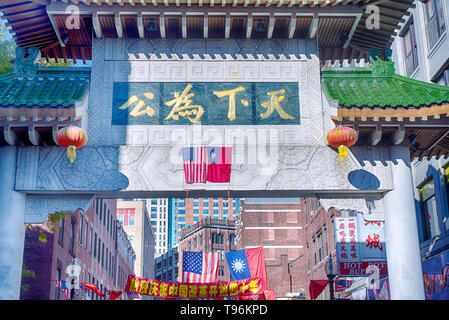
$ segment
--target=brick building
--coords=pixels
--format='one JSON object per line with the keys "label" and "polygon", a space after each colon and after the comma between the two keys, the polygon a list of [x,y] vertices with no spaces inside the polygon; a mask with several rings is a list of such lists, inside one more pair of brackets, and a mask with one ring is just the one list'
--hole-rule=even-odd
{"label": "brick building", "polygon": [[[81,267],[79,278],[80,282],[96,284],[100,291],[104,293],[106,289],[117,290],[124,290],[122,283],[117,282],[117,270],[132,270],[128,264],[127,259],[120,258],[121,253],[117,249],[117,223],[115,218],[116,206],[116,200],[106,199],[95,199],[90,207],[84,213],[80,210],[73,213],[60,221],[55,233],[47,233],[47,243],[42,243],[37,239],[43,226],[33,225],[32,229],[26,231],[24,254],[24,267],[35,272],[35,278],[22,278],[22,284],[28,285],[28,291],[21,290],[21,299],[39,299],[62,300],[66,298],[52,280],[66,280],[69,275],[65,273],[67,266],[71,264],[73,259],[77,258]],[[78,300],[85,299],[105,299],[89,291],[88,295],[84,295],[80,292],[74,295],[74,299]]]}
{"label": "brick building", "polygon": [[[306,267],[307,273],[307,283],[310,283],[310,280],[324,280],[328,279],[324,267],[328,260],[331,254],[335,263],[336,259],[336,253],[334,233],[334,217],[342,215],[340,212],[331,208],[328,212],[323,208],[317,198],[302,198],[301,201],[305,213],[302,218],[303,220],[304,230],[303,234],[305,246],[305,255],[307,258],[307,263]],[[316,298],[319,300],[326,300],[330,299],[329,286]],[[343,297],[343,293],[335,293],[335,297]],[[308,290],[306,290],[307,299],[310,299]]]}
{"label": "brick building", "polygon": [[276,198],[269,199],[261,198],[247,198],[241,202],[242,210],[237,225],[237,249],[247,249],[262,246],[264,250],[269,289],[274,289],[277,298],[285,298],[292,296],[304,298],[308,287],[306,280],[304,241],[302,234],[304,225],[302,218],[304,214],[303,202],[296,198],[288,198],[284,199]]}
{"label": "brick building", "polygon": [[236,226],[234,221],[215,219],[203,219],[189,228],[182,229],[178,249],[180,261],[179,266],[179,279],[182,275],[182,252],[185,251],[220,252],[220,257],[218,275],[218,281],[226,281],[230,280],[230,275],[224,253],[227,251],[236,250],[235,234]]}

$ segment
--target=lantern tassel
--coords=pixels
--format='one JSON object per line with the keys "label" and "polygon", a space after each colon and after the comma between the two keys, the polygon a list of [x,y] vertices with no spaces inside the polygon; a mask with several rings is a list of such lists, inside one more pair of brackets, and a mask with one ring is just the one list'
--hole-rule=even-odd
{"label": "lantern tassel", "polygon": [[70,160],[71,163],[73,163],[76,158],[76,147],[72,145],[69,145],[67,148],[67,155]]}
{"label": "lantern tassel", "polygon": [[345,157],[348,156],[348,148],[346,146],[342,145],[338,147],[338,151],[340,156],[341,162],[344,162]]}

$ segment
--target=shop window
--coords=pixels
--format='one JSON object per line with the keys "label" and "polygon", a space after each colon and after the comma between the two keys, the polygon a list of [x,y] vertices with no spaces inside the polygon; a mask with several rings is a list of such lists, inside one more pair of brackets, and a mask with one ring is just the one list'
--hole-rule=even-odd
{"label": "shop window", "polygon": [[421,204],[421,221],[423,228],[423,235],[424,241],[432,238],[436,236],[440,233],[438,221],[437,207],[436,205],[435,190],[434,183],[433,179],[426,183],[420,188]]}

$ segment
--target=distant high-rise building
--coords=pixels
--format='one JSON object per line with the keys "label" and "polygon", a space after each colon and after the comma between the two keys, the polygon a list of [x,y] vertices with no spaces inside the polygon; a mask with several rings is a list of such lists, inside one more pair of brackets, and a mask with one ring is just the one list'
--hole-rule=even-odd
{"label": "distant high-rise building", "polygon": [[154,278],[154,255],[155,239],[153,230],[147,208],[145,200],[126,201],[122,200],[117,200],[117,219],[122,223],[124,231],[126,232],[136,254],[135,266],[134,270],[136,275],[145,278]]}
{"label": "distant high-rise building", "polygon": [[169,245],[169,200],[171,199],[165,198],[156,198],[154,199],[146,199],[146,206],[149,213],[152,227],[155,238],[155,258],[167,252],[169,248],[168,243]]}
{"label": "distant high-rise building", "polygon": [[239,209],[239,199],[233,198],[174,198],[171,203],[171,212],[172,216],[171,225],[171,239],[172,247],[177,245],[181,236],[181,230],[186,227],[193,225],[203,219],[213,219],[234,221]]}

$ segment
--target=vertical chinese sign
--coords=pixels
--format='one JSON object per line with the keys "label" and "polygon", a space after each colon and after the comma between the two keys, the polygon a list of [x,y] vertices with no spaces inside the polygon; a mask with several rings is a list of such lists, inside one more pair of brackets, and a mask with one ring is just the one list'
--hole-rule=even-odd
{"label": "vertical chinese sign", "polygon": [[364,276],[371,265],[379,270],[379,275],[383,275],[387,274],[386,252],[384,234],[384,221],[365,221],[362,215],[360,215],[349,217],[339,217],[335,218],[335,238],[337,254],[337,259],[339,263],[340,276],[349,277],[353,277]]}

